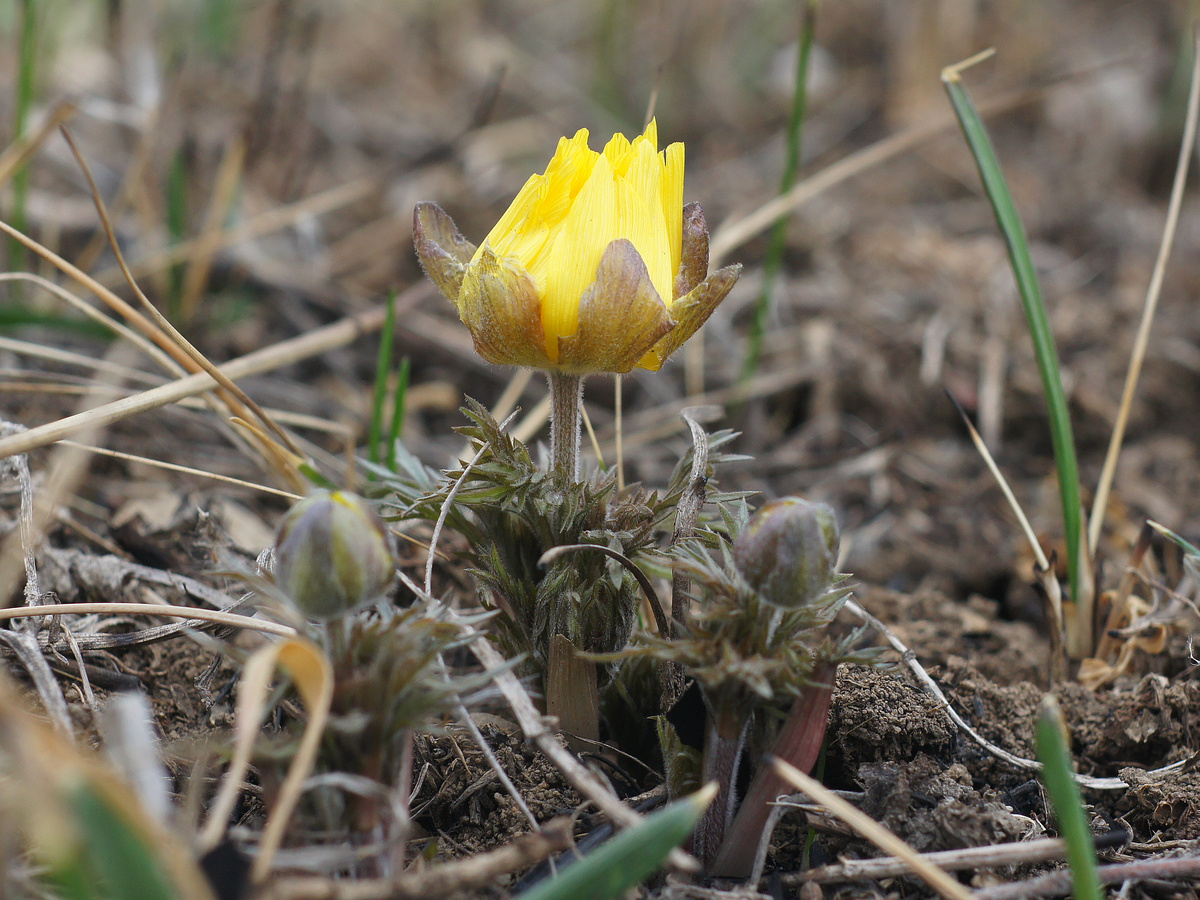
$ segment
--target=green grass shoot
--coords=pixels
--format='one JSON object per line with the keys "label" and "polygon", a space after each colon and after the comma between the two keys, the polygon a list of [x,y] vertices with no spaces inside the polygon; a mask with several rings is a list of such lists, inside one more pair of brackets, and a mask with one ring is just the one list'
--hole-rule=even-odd
{"label": "green grass shoot", "polygon": [[1058,704],[1051,695],[1046,695],[1043,700],[1035,737],[1038,755],[1043,765],[1042,778],[1053,807],[1060,835],[1067,845],[1067,857],[1072,873],[1073,894],[1076,900],[1098,900],[1101,896],[1094,839],[1088,823],[1080,789],[1074,777],[1064,735],[1064,721]]}
{"label": "green grass shoot", "polygon": [[396,294],[393,289],[388,295],[385,322],[382,330],[374,381],[371,414],[368,427],[367,446],[369,462],[378,463],[380,458],[380,448],[383,426],[383,419],[388,383],[391,373],[391,361],[394,343],[395,308]]}
{"label": "green grass shoot", "polygon": [[716,784],[710,784],[688,797],[669,805],[650,816],[643,822],[619,833],[593,852],[572,864],[558,875],[539,884],[521,896],[523,900],[615,900],[646,879],[660,867],[669,853],[689,836],[716,793]]}
{"label": "green grass shoot", "polygon": [[406,355],[401,361],[397,375],[396,384],[394,391],[392,415],[386,448],[385,458],[388,469],[394,473],[397,471],[397,443],[403,438],[403,427],[406,404],[406,398],[410,377],[410,358]]}
{"label": "green grass shoot", "polygon": [[[14,140],[18,140],[26,134],[35,90],[36,63],[38,55],[38,13],[36,0],[23,0],[20,4],[20,26],[18,54],[17,92],[14,114]],[[24,233],[28,233],[26,210],[29,180],[27,163],[12,174],[12,203],[9,220],[13,227]],[[10,270],[21,270],[25,268],[26,249],[15,241],[10,241],[8,257]],[[21,289],[17,283],[9,287],[19,297]]]}
{"label": "green grass shoot", "polygon": [[[809,60],[814,39],[816,12],[820,0],[806,0],[802,5],[802,20],[792,106],[788,124],[784,164],[780,185],[780,194],[786,194],[794,185],[801,155],[803,128],[807,108]],[[754,309],[748,332],[748,346],[742,372],[743,381],[752,376],[757,370],[761,360],[766,324],[771,308],[771,299],[781,266],[787,240],[788,216],[778,218],[771,230],[767,252],[764,258],[762,287]]]}
{"label": "green grass shoot", "polygon": [[[182,243],[187,236],[188,204],[188,183],[189,169],[184,148],[180,147],[176,152],[171,162],[168,174],[166,200],[166,225],[172,245]],[[185,268],[184,263],[178,263],[170,267],[168,275],[168,296],[167,300],[168,318],[178,324],[181,311],[182,293]]]}
{"label": "green grass shoot", "polygon": [[68,826],[54,843],[38,848],[44,867],[43,879],[65,900],[197,900],[212,896],[202,888],[202,878],[197,870],[192,873],[191,884],[174,882],[167,866],[149,837],[148,822],[129,819],[131,810],[121,808],[99,782],[86,776],[69,785],[64,785],[55,798],[62,803],[57,813],[64,817],[61,822]]}
{"label": "green grass shoot", "polygon": [[[1082,554],[1086,551],[1078,466],[1071,424],[1061,378],[1061,369],[1041,290],[1022,223],[1000,167],[993,145],[974,104],[961,80],[960,70],[976,60],[969,60],[962,65],[945,69],[942,77],[955,112],[977,166],[988,198],[1007,246],[1010,262],[1029,328],[1049,413],[1052,442],[1061,496],[1071,598],[1080,606],[1089,599],[1080,596]],[[1089,614],[1085,627],[1089,630],[1087,642],[1091,643]]]}

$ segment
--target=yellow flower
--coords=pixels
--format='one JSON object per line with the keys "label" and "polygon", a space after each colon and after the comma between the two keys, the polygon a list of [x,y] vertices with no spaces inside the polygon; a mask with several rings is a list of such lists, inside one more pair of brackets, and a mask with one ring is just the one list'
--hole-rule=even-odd
{"label": "yellow flower", "polygon": [[459,233],[447,214],[434,203],[419,203],[414,214],[414,244],[428,276],[455,305],[473,337],[477,351],[490,362],[579,374],[630,371],[635,365],[654,371],[705,322],[736,282],[741,266],[730,266],[708,275],[708,230],[699,204],[683,205],[684,149],[678,142],[659,153],[655,122],[631,142],[618,133],[599,154],[589,148],[586,128],[561,141],[544,174],[532,176],[478,249]]}

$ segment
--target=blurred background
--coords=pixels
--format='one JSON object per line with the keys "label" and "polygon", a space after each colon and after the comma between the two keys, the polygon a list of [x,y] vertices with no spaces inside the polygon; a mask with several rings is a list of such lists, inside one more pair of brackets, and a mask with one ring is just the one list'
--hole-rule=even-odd
{"label": "blurred background", "polygon": [[[846,568],[867,582],[906,591],[930,587],[1007,602],[1015,615],[1032,599],[1017,533],[946,392],[974,418],[1048,543],[1057,540],[1057,495],[1041,388],[1002,241],[939,80],[940,68],[992,46],[997,54],[964,76],[988,123],[1032,242],[1058,341],[1087,485],[1097,477],[1161,233],[1183,120],[1194,3],[1069,0],[845,0],[820,4],[758,0],[547,2],[543,0],[156,0],[8,0],[0,5],[0,146],[61,114],[88,161],[142,289],[214,362],[223,362],[380,304],[391,290],[408,298],[396,328],[397,353],[412,363],[404,443],[429,464],[448,467],[463,441],[452,432],[464,394],[493,405],[516,373],[480,361],[451,306],[423,283],[411,246],[412,205],[421,199],[441,203],[470,240],[480,241],[529,175],[544,168],[559,137],[589,127],[597,150],[614,131],[638,134],[652,109],[662,141],[687,144],[686,200],[701,202],[725,261],[746,265],[740,284],[695,341],[662,371],[622,378],[626,478],[661,486],[688,444],[678,410],[697,401],[723,408],[713,425],[743,432],[732,448],[751,457],[717,473],[724,487],[822,498],[838,508],[848,540]],[[1125,542],[1147,514],[1192,537],[1200,530],[1198,444],[1200,213],[1192,190],[1186,202],[1113,503],[1113,541]],[[3,188],[3,218],[126,296],[130,293],[104,242],[86,183],[63,138],[51,131]],[[332,454],[364,439],[378,339],[377,334],[243,384],[260,403],[313,418],[295,427]],[[114,425],[108,445],[239,477],[267,478],[202,412],[173,408]],[[72,412],[90,372],[7,343],[0,347],[0,415],[30,427]],[[29,283],[0,282],[0,337],[101,357],[109,340],[53,294]],[[763,277],[771,237],[735,225],[780,192],[804,15],[815,16],[798,181],[818,185],[787,217],[778,277]],[[130,462],[95,459],[72,510],[80,522],[102,536],[130,500],[180,485]],[[614,381],[591,380],[587,406],[607,462],[613,464]],[[4,269],[63,278],[25,249],[6,241]],[[271,522],[279,502],[202,484]],[[520,406],[534,408],[546,390],[538,377],[521,390]],[[766,304],[761,348],[748,337],[758,304]],[[141,359],[149,384],[163,373]]]}

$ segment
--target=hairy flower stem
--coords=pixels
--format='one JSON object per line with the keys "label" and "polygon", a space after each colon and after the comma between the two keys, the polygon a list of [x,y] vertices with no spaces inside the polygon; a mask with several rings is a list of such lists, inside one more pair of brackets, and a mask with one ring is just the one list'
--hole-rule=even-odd
{"label": "hairy flower stem", "polygon": [[579,453],[581,438],[580,408],[583,392],[583,376],[550,371],[548,375],[551,399],[550,423],[551,435],[551,459],[552,471],[565,475],[571,483],[579,480]]}
{"label": "hairy flower stem", "polygon": [[692,851],[706,866],[712,862],[723,842],[733,815],[736,802],[736,777],[749,722],[745,707],[738,704],[725,704],[724,708],[710,709],[705,731],[702,783],[716,782],[719,791],[694,832]]}
{"label": "hairy flower stem", "polygon": [[[599,739],[599,709],[595,663],[580,658],[574,645],[563,635],[554,635],[548,655],[545,691],[548,712],[559,718],[559,727],[570,735],[573,744],[579,739],[593,742]],[[579,482],[579,452],[581,441],[581,408],[584,378],[580,375],[548,371],[551,400],[550,420],[551,442],[551,470],[565,477],[572,484]]]}

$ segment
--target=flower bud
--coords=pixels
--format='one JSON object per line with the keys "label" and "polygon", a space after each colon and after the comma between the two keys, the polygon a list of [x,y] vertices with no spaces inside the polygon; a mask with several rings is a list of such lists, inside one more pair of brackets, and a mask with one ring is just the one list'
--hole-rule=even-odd
{"label": "flower bud", "polygon": [[827,505],[793,497],[768,502],[755,514],[733,544],[733,557],[738,569],[750,584],[761,592],[767,601],[779,607],[795,607],[817,600],[828,588],[835,573],[840,536],[833,510]]}
{"label": "flower bud", "polygon": [[278,531],[274,548],[276,584],[304,614],[312,618],[327,619],[354,611],[380,598],[395,577],[394,556],[391,537],[381,519],[364,499],[353,493],[318,489],[296,504],[283,519]]}

